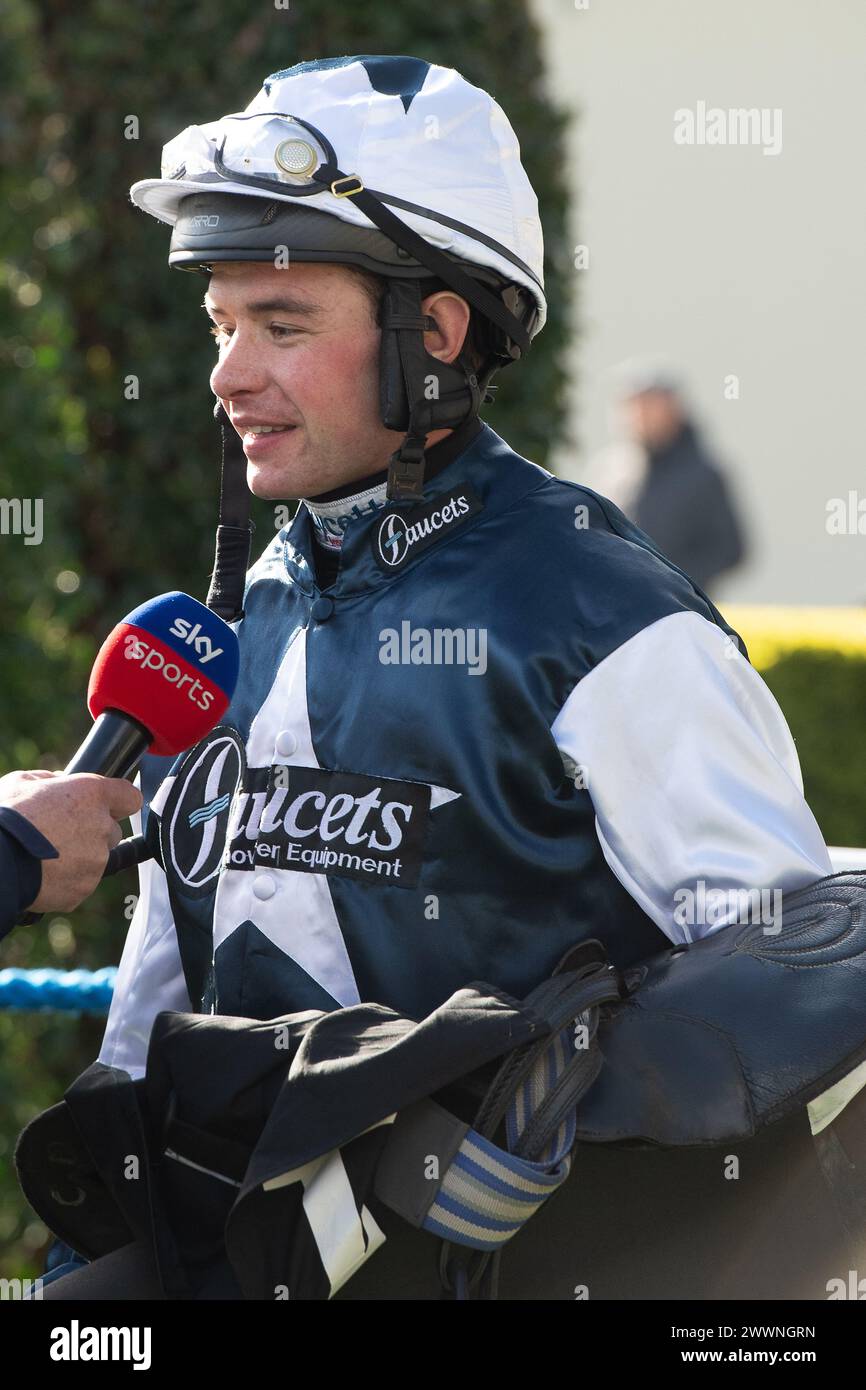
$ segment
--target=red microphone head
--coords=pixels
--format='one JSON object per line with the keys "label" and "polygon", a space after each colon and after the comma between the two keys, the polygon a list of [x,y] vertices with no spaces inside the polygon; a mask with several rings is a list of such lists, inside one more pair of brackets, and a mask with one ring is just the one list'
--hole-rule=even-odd
{"label": "red microphone head", "polygon": [[175,755],[194,745],[218,723],[231,702],[239,671],[239,645],[235,631],[207,607],[185,593],[173,592],[156,597],[132,611],[109,635],[99,651],[91,673],[86,703],[94,719],[109,708],[128,715],[146,728],[153,736],[147,752],[160,756]]}

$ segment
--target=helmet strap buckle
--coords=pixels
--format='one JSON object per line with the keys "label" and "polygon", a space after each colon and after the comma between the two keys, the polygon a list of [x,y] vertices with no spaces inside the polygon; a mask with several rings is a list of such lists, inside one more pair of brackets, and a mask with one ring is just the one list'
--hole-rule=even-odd
{"label": "helmet strap buckle", "polygon": [[386,496],[389,501],[419,501],[423,498],[426,434],[416,432],[410,427],[410,431],[389,460],[389,464]]}

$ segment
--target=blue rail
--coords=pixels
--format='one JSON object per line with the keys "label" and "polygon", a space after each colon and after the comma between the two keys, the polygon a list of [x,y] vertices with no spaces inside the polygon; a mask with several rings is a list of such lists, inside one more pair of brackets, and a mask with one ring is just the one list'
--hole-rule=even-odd
{"label": "blue rail", "polygon": [[26,969],[14,968],[0,969],[0,1009],[12,1009],[32,1011],[58,1011],[105,1015],[109,1009],[117,973],[117,967],[105,967],[96,971],[80,969],[66,971],[49,968]]}

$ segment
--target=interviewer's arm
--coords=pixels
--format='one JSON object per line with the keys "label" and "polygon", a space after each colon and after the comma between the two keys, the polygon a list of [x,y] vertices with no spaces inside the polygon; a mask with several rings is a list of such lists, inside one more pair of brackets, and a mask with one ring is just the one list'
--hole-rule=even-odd
{"label": "interviewer's arm", "polygon": [[46,858],[58,858],[58,850],[23,816],[10,807],[0,806],[0,939],[7,935],[21,914],[40,892],[42,876],[42,860]]}
{"label": "interviewer's arm", "polygon": [[106,778],[93,774],[69,774],[37,770],[12,772],[0,778],[0,823],[12,838],[38,860],[35,866],[26,864],[7,844],[0,892],[4,896],[0,916],[4,923],[12,910],[12,899],[17,893],[18,907],[4,933],[26,907],[37,911],[72,911],[96,889],[106,865],[109,852],[123,837],[119,822],[133,814],[142,804],[141,792],[124,779]]}

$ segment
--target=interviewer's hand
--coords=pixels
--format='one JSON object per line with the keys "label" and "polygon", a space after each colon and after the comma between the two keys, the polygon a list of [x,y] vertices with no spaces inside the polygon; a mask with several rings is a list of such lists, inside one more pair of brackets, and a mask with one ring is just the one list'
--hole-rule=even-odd
{"label": "interviewer's hand", "polygon": [[109,851],[123,838],[119,822],[137,812],[142,806],[142,793],[125,779],[104,777],[90,773],[69,774],[42,770],[12,772],[0,778],[0,804],[11,807],[33,824],[58,850],[59,858],[42,860],[42,880],[40,892],[29,908],[35,911],[71,911],[87,898],[98,885],[106,865]]}

